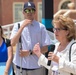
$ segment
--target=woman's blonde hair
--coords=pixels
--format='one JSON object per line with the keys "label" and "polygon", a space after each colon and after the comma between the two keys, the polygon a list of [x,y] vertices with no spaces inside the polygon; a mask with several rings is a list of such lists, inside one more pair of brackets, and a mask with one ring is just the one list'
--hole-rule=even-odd
{"label": "woman's blonde hair", "polygon": [[57,17],[53,19],[53,25],[56,25],[56,23],[59,23],[60,28],[64,28],[64,29],[69,31],[69,34],[67,36],[68,41],[72,41],[71,40],[76,38],[75,25],[76,24],[72,21],[74,20],[69,17],[66,17],[62,15],[58,15]]}

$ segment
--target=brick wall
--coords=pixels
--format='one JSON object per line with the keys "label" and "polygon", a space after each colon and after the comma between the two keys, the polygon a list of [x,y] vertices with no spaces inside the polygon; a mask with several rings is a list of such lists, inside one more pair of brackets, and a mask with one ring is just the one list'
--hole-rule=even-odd
{"label": "brick wall", "polygon": [[[4,25],[13,23],[13,2],[26,2],[30,0],[0,0],[0,24]],[[60,2],[61,1],[63,0],[57,0],[59,1],[53,0],[54,2],[53,1],[54,6],[54,10],[53,8],[55,14],[58,10],[58,6]],[[35,17],[36,21],[38,18],[37,13],[38,15],[38,2],[42,2],[42,0],[31,0],[35,3],[36,7],[36,10],[37,8],[36,13],[36,19]],[[75,15],[74,13],[73,17]],[[73,1],[75,0],[71,0]]]}
{"label": "brick wall", "polygon": [[0,20],[0,24],[5,25],[3,24],[8,24],[13,23],[13,2],[24,2],[29,0],[1,0],[0,4],[1,2],[0,7],[1,5],[0,9],[1,7],[0,14],[1,12],[0,16],[1,16]]}

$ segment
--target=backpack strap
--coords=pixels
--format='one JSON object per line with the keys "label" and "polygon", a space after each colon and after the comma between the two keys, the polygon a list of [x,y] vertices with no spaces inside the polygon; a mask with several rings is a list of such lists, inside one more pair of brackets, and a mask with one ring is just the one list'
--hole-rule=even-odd
{"label": "backpack strap", "polygon": [[4,40],[6,44],[7,47],[11,46],[11,42],[10,39],[5,38]]}
{"label": "backpack strap", "polygon": [[[69,61],[71,61],[71,49],[72,45],[76,43],[76,42],[75,42],[71,44],[69,52]],[[73,75],[71,72],[70,75]]]}

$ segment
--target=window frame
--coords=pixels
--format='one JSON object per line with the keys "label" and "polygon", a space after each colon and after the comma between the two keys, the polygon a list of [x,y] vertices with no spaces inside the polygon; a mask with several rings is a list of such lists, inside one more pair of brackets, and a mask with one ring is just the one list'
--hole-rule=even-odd
{"label": "window frame", "polygon": [[[16,22],[16,20],[15,17],[16,19],[15,12],[16,12],[15,10],[16,6],[15,8],[16,4],[21,4],[22,5],[22,9],[23,9],[24,2],[14,2],[13,5],[13,22]],[[24,18],[23,15],[23,13],[21,17],[22,17],[21,20],[25,19]],[[21,14],[22,12],[22,11],[21,9]],[[17,22],[19,21],[20,21],[19,19]]]}

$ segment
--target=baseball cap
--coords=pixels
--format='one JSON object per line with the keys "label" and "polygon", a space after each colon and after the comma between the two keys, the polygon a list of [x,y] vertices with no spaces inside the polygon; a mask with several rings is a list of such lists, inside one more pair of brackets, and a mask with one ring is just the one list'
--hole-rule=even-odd
{"label": "baseball cap", "polygon": [[24,4],[24,10],[30,7],[31,8],[36,10],[35,5],[33,2],[28,2]]}

